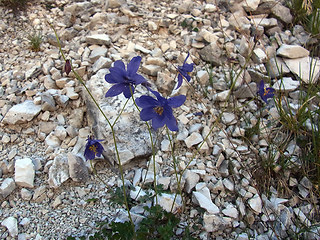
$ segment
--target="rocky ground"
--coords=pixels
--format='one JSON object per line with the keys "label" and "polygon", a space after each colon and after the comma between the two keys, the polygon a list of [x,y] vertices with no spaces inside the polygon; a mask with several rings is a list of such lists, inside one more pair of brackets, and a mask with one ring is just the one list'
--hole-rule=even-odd
{"label": "rocky ground", "polygon": [[[287,134],[272,129],[279,124],[277,111],[271,99],[267,105],[257,98],[257,87],[262,79],[271,84],[279,92],[288,93],[291,108],[298,108],[299,85],[314,84],[319,78],[320,66],[305,47],[311,38],[298,24],[289,29],[292,19],[289,9],[276,0],[235,1],[218,0],[196,1],[183,1],[79,0],[37,1],[17,16],[7,9],[0,8],[0,81],[1,130],[0,149],[1,239],[64,239],[68,236],[81,236],[93,233],[99,221],[121,220],[121,207],[111,205],[109,188],[113,189],[121,184],[110,131],[86,92],[71,72],[67,77],[54,33],[49,24],[53,25],[61,39],[62,49],[110,119],[115,120],[126,99],[122,96],[105,99],[104,95],[111,85],[105,82],[104,77],[115,60],[122,60],[127,64],[133,56],[142,56],[140,73],[165,96],[176,94],[187,94],[187,102],[175,111],[180,129],[176,135],[175,146],[179,174],[183,174],[181,185],[185,202],[177,201],[174,211],[181,212],[181,222],[177,231],[177,239],[183,231],[183,226],[189,225],[193,236],[200,239],[290,239],[307,227],[306,239],[320,239],[317,225],[318,203],[309,178],[293,175],[293,168],[299,168],[300,149],[292,138],[279,150],[279,143],[288,140]],[[127,184],[139,187],[144,179],[148,183],[154,182],[152,165],[148,167],[151,151],[148,133],[131,100],[115,126]],[[160,196],[159,201],[164,209],[170,209],[177,183],[173,168],[169,141],[165,131],[153,132],[159,150],[156,155],[157,182],[173,193]],[[107,186],[92,173],[89,163],[84,163],[83,150],[89,133],[104,141],[105,155],[94,163],[98,173]],[[178,91],[174,90],[177,65],[181,66],[189,51],[188,63],[196,63],[190,84],[184,83]],[[27,36],[34,31],[41,32],[44,38],[39,52],[30,51]],[[267,158],[270,152],[274,153],[275,171],[282,177],[259,170],[260,162]],[[244,140],[246,129],[252,128],[260,117],[261,134],[252,134],[249,142]],[[276,165],[280,152],[290,159],[286,170]],[[139,207],[131,210],[137,222],[145,215]],[[310,79],[310,61],[314,65],[315,75]],[[232,78],[236,80],[230,96]],[[137,95],[144,93],[142,88],[137,88]],[[281,182],[266,181],[273,177]],[[284,75],[283,82],[278,81],[280,74]],[[195,148],[201,144],[198,155]]]}

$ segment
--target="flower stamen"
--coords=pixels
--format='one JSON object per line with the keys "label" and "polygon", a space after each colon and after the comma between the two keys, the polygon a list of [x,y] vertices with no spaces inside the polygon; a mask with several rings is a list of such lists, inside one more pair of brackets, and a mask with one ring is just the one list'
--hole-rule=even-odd
{"label": "flower stamen", "polygon": [[97,153],[97,147],[95,145],[91,145],[90,147],[89,145],[89,150],[95,153],[96,155]]}
{"label": "flower stamen", "polygon": [[156,113],[161,116],[163,113],[163,107],[159,106],[158,106],[154,108],[153,108]]}

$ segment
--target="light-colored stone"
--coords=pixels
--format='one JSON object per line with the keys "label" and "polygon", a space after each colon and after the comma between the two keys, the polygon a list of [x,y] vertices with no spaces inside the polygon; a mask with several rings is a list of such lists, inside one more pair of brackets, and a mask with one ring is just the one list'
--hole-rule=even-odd
{"label": "light-colored stone", "polygon": [[195,145],[198,144],[203,141],[202,135],[201,134],[197,132],[193,132],[191,135],[184,140],[188,148],[190,148]]}
{"label": "light-colored stone", "polygon": [[97,45],[103,45],[108,46],[112,43],[111,42],[109,35],[105,34],[97,34],[89,36],[86,37],[86,41],[88,44]]}
{"label": "light-colored stone", "polygon": [[218,207],[212,202],[211,197],[210,199],[208,198],[203,194],[199,192],[195,191],[192,192],[192,193],[196,200],[196,201],[200,206],[208,211],[208,213],[215,214],[219,213],[220,211]]}
{"label": "light-colored stone", "polygon": [[62,155],[57,155],[53,161],[52,165],[49,169],[49,173],[48,182],[50,187],[55,188],[59,187],[59,186],[69,178],[68,159],[66,156]]}
{"label": "light-colored stone", "polygon": [[41,106],[37,105],[36,105],[30,100],[26,100],[26,101],[20,104],[18,104],[9,109],[9,110],[3,119],[3,123],[10,124],[25,123],[30,121],[41,112]]}
{"label": "light-colored stone", "polygon": [[291,72],[295,74],[304,82],[308,84],[310,83],[313,84],[319,79],[320,75],[320,61],[312,58],[310,57],[303,57],[305,58],[291,59],[284,59],[285,64],[287,65]]}
{"label": "light-colored stone", "polygon": [[255,194],[252,198],[248,200],[248,203],[251,208],[258,214],[261,213],[262,209],[262,201],[259,195],[257,194]]}
{"label": "light-colored stone", "polygon": [[[158,203],[162,208],[168,212],[171,212],[171,208],[173,213],[175,212],[182,207],[182,200],[181,195],[177,195],[175,199],[175,194],[171,194],[163,193],[160,195],[162,196],[158,195]],[[172,207],[173,205],[173,209]]]}
{"label": "light-colored stone", "polygon": [[18,224],[16,218],[12,217],[8,217],[2,221],[1,225],[7,228],[9,233],[11,237],[15,238],[18,234]]}
{"label": "light-colored stone", "polygon": [[15,165],[15,183],[20,186],[24,187],[33,188],[34,186],[34,182],[35,172],[34,165],[31,159],[29,158],[22,158],[24,159],[20,159],[16,160]]}
{"label": "light-colored stone", "polygon": [[277,91],[281,91],[280,90],[284,92],[294,91],[295,90],[300,86],[300,82],[298,81],[293,80],[291,77],[283,77],[283,78],[278,80],[272,87]]}
{"label": "light-colored stone", "polygon": [[10,195],[10,193],[14,190],[16,186],[14,180],[11,178],[6,178],[2,183],[0,187],[0,194],[1,194],[3,198],[5,198]]}
{"label": "light-colored stone", "polygon": [[291,45],[283,44],[277,51],[277,55],[280,56],[287,58],[293,59],[307,57],[309,56],[309,51],[302,47],[298,45]]}

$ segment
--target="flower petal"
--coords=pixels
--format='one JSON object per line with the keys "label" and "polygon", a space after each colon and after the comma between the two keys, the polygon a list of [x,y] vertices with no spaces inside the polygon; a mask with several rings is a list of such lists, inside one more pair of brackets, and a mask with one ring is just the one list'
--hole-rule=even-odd
{"label": "flower petal", "polygon": [[190,64],[184,64],[183,67],[182,67],[185,72],[192,72],[193,70],[193,68],[194,64],[192,63]]}
{"label": "flower petal", "polygon": [[176,88],[177,89],[182,85],[183,79],[182,75],[179,73],[178,74],[178,84]]}
{"label": "flower petal", "polygon": [[126,71],[120,68],[112,67],[114,68],[110,68],[109,70],[112,77],[116,82],[117,83],[121,83],[125,81],[125,78],[127,75]]}
{"label": "flower petal", "polygon": [[150,107],[154,107],[158,105],[158,101],[152,97],[150,96],[148,96],[144,95],[136,99],[136,103],[139,107],[144,108]]}
{"label": "flower petal", "polygon": [[147,81],[142,75],[138,74],[132,74],[134,75],[130,77],[135,81],[133,82],[137,85]]}
{"label": "flower petal", "polygon": [[152,119],[152,126],[155,130],[164,126],[166,118],[165,118],[163,113],[161,116],[157,114],[156,114],[157,116],[153,118]]}
{"label": "flower petal", "polygon": [[89,149],[90,145],[87,145],[85,149],[84,155],[87,161],[88,160],[93,160],[95,157],[95,153]]}
{"label": "flower petal", "polygon": [[124,91],[125,85],[126,84],[120,83],[118,84],[116,84],[109,89],[105,95],[105,97],[113,97],[118,95]]}
{"label": "flower petal", "polygon": [[[131,98],[131,97],[134,93],[135,88],[133,88],[135,87],[129,84],[125,84],[123,91],[124,96],[127,98]],[[131,91],[130,89],[131,87]]]}
{"label": "flower petal", "polygon": [[111,73],[105,75],[105,80],[109,83],[111,84],[118,83],[118,80],[113,78],[113,75],[112,77]]}
{"label": "flower petal", "polygon": [[127,67],[127,71],[129,75],[130,76],[134,75],[138,70],[139,66],[140,66],[141,58],[140,56],[135,56],[137,57],[132,58]]}
{"label": "flower petal", "polygon": [[146,107],[148,108],[143,108],[140,113],[140,116],[141,120],[146,121],[147,121],[154,118],[158,116],[156,112],[154,111],[153,107]]}
{"label": "flower petal", "polygon": [[174,108],[179,107],[185,102],[186,98],[186,96],[184,95],[178,95],[180,96],[175,96],[168,99],[167,102],[170,107]]}
{"label": "flower petal", "polygon": [[170,117],[167,116],[166,124],[168,128],[172,131],[177,131],[179,130],[178,126],[177,121],[172,114]]}
{"label": "flower petal", "polygon": [[117,68],[121,69],[125,71],[125,64],[122,62],[124,61],[118,60],[114,62],[113,68]]}

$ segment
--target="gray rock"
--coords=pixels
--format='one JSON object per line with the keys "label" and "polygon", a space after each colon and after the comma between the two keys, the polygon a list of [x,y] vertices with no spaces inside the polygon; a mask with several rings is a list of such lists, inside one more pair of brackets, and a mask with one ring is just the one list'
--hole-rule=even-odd
{"label": "gray rock", "polygon": [[52,95],[46,92],[41,94],[41,109],[44,111],[54,111],[56,110],[56,106],[55,101]]}
{"label": "gray rock", "polygon": [[8,217],[2,221],[1,225],[7,228],[9,233],[11,237],[15,238],[18,234],[18,226],[16,218],[12,217]]}
{"label": "gray rock", "polygon": [[11,108],[9,110],[3,119],[3,123],[10,124],[25,123],[30,121],[41,112],[41,107],[37,105],[35,105],[32,100],[27,100],[23,102],[23,103],[15,105]]}
{"label": "gray rock", "polygon": [[101,69],[107,68],[111,67],[112,61],[111,59],[101,56],[97,61],[96,60],[92,67],[93,73],[95,73],[99,71]]}
{"label": "gray rock", "polygon": [[[122,164],[128,163],[130,161],[135,158],[142,158],[150,156],[152,152],[149,133],[144,122],[140,120],[139,114],[132,101],[129,101],[113,129],[116,131],[117,145]],[[105,98],[105,94],[112,85],[106,82],[104,78],[109,71],[105,69],[100,69],[98,73],[91,77],[87,84],[88,87],[102,109],[107,115],[112,124],[117,118],[127,99],[122,94],[112,98]],[[115,152],[112,133],[104,118],[87,94],[85,96],[88,116],[97,139],[106,139],[103,143],[105,151],[103,154],[111,163],[118,162]],[[146,90],[142,86],[138,86],[135,91],[136,97]]]}
{"label": "gray rock", "polygon": [[237,219],[239,214],[238,215],[238,211],[232,204],[228,204],[225,209],[222,210],[222,213],[227,216],[230,217],[235,218],[233,219]]}
{"label": "gray rock", "polygon": [[272,6],[271,11],[275,16],[284,22],[288,24],[292,23],[292,20],[293,18],[290,12],[290,9],[282,5],[281,2],[278,2]]}
{"label": "gray rock", "polygon": [[272,78],[278,77],[282,75],[284,75],[290,72],[289,68],[286,65],[282,59],[283,58],[276,57],[275,58],[271,58],[266,64],[267,72],[268,70],[268,75]]}
{"label": "gray rock", "polygon": [[5,198],[10,195],[11,192],[15,189],[16,185],[13,179],[11,178],[6,178],[2,183],[0,187],[0,194],[1,194],[3,198]]}
{"label": "gray rock", "polygon": [[62,155],[59,155],[54,158],[52,165],[49,169],[49,173],[48,182],[50,187],[53,188],[57,188],[64,182],[69,178],[68,159],[66,156]]}
{"label": "gray rock", "polygon": [[97,60],[102,56],[103,57],[105,57],[108,51],[108,49],[104,47],[97,47],[93,49],[89,57],[91,62],[95,62]]}
{"label": "gray rock", "polygon": [[126,0],[105,0],[105,5],[106,11],[108,8],[112,8],[112,9],[121,7],[122,5],[126,4]]}
{"label": "gray rock", "polygon": [[203,48],[203,49],[199,51],[199,56],[200,54],[201,59],[212,64],[216,66],[220,66],[221,65],[223,60],[222,57],[222,51],[221,49],[216,42],[212,42],[207,46]]}
{"label": "gray rock", "polygon": [[243,7],[247,12],[251,12],[256,10],[257,9],[259,4],[260,4],[260,0],[247,0],[243,2]]}
{"label": "gray rock", "polygon": [[34,187],[34,182],[35,172],[34,165],[31,159],[29,158],[22,158],[24,159],[19,159],[15,161],[15,183],[20,186],[32,188]]}
{"label": "gray rock", "polygon": [[71,153],[70,153],[66,156],[68,156],[68,160],[69,172],[70,177],[73,181],[80,182],[86,182],[89,178],[89,174],[88,169],[85,163],[82,158]]}
{"label": "gray rock", "polygon": [[196,173],[193,172],[189,170],[185,171],[184,175],[183,175],[185,179],[186,183],[185,185],[185,189],[187,193],[190,193],[191,191],[196,185],[199,181],[200,180],[200,176]]}
{"label": "gray rock", "polygon": [[250,82],[252,83],[242,85],[241,87],[234,92],[234,94],[237,98],[241,99],[246,98],[255,98],[253,97],[257,96],[257,84],[253,82]]}

